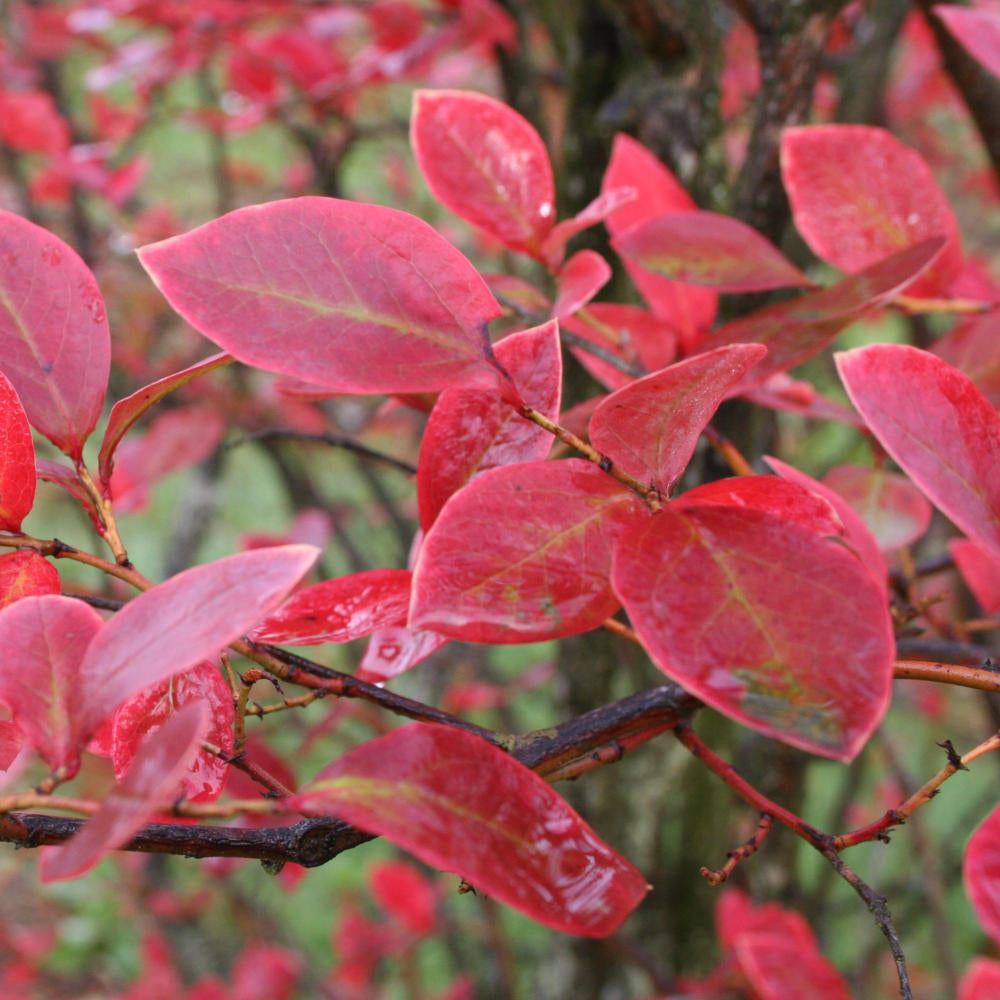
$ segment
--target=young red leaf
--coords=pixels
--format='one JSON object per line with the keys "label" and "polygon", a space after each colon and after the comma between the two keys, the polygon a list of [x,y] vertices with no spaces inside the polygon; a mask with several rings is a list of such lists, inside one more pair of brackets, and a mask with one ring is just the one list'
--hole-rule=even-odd
{"label": "young red leaf", "polygon": [[103,525],[95,507],[94,502],[85,489],[73,469],[60,462],[41,459],[36,459],[36,474],[38,479],[58,485],[72,496],[81,506],[99,532],[103,532]]}
{"label": "young red leaf", "polygon": [[962,268],[962,253],[956,219],[947,200],[920,154],[903,144],[885,129],[867,126],[838,124],[785,129],[781,137],[781,174],[791,205],[795,226],[817,256],[848,272],[858,272],[889,255],[934,236],[945,236],[946,247],[934,266],[907,291],[915,296],[944,295]]}
{"label": "young red leaf", "polygon": [[566,243],[576,234],[603,220],[620,206],[634,200],[637,194],[635,188],[624,186],[604,191],[575,216],[556,224],[544,241],[542,250],[546,265],[553,272],[558,272],[561,267]]}
{"label": "young red leaf", "polygon": [[118,705],[142,690],[213,656],[280,604],[313,564],[319,551],[310,546],[294,545],[245,552],[189,569],[156,586],[126,604],[91,642],[78,668],[73,713],[85,742]]}
{"label": "young red leaf", "polygon": [[312,645],[327,642],[345,642],[368,635],[380,628],[405,625],[409,606],[412,574],[409,570],[377,569],[328,580],[299,590],[280,607],[257,625],[250,634],[253,641],[289,645]]}
{"label": "young red leaf", "polygon": [[[208,661],[201,661],[189,669],[164,680],[132,697],[115,711],[112,730],[112,760],[116,779],[122,780],[148,735],[159,730],[186,705],[197,702],[203,703],[209,710],[209,722],[201,737],[231,756],[234,745],[233,728],[234,714],[233,693],[218,667]],[[221,795],[229,765],[223,759],[200,748],[180,778],[180,792],[188,801],[213,802]]]}
{"label": "young red leaf", "polygon": [[963,878],[966,892],[978,919],[983,928],[995,942],[1000,942],[1000,807],[993,810],[973,833],[966,845],[963,862]]}
{"label": "young red leaf", "polygon": [[240,361],[278,373],[295,376],[330,390],[356,393],[437,391],[458,383],[495,384],[484,326],[501,311],[471,264],[427,224],[401,211],[329,198],[305,197],[242,208],[181,236],[140,248],[139,259],[178,314]]}
{"label": "young red leaf", "polygon": [[[803,526],[754,509],[714,507],[680,509],[673,503],[653,517],[633,525],[616,544],[612,582],[645,648],[662,671],[723,714],[786,743],[845,762],[857,754],[887,709],[890,695],[895,648],[891,623],[880,588],[852,552]],[[824,642],[815,642],[815,629],[822,628]]]}
{"label": "young red leaf", "polygon": [[608,582],[612,545],[627,523],[645,510],[639,498],[594,465],[578,458],[555,462],[539,461],[492,469],[477,477],[448,501],[425,540],[415,570],[409,627],[431,629],[453,638],[479,642],[512,643],[562,637],[595,628],[619,606]]}
{"label": "young red leaf", "polygon": [[705,342],[705,350],[722,344],[754,342],[767,345],[768,355],[731,394],[740,394],[761,384],[773,375],[792,368],[830,344],[841,331],[864,314],[889,302],[925,271],[939,253],[943,244],[941,238],[934,238],[880,261],[860,273],[848,276],[830,287],[766,307],[717,328]]}
{"label": "young red leaf", "polygon": [[572,256],[559,273],[557,297],[552,308],[552,317],[559,319],[572,315],[588,303],[612,276],[611,268],[602,256],[591,250],[581,250]]}
{"label": "young red leaf", "polygon": [[[428,531],[447,499],[478,473],[490,468],[545,458],[552,446],[551,434],[520,415],[512,406],[502,401],[497,393],[478,390],[450,389],[441,394],[431,413],[422,439],[417,482],[421,529]],[[561,399],[562,363],[557,322],[551,321],[537,328],[513,334],[498,342],[494,348],[497,359],[511,376],[515,388],[524,402],[551,420],[557,419]]]}
{"label": "young red leaf", "polygon": [[99,454],[99,472],[101,480],[105,485],[109,482],[113,465],[114,452],[122,438],[140,417],[152,406],[167,395],[197,376],[230,364],[234,360],[229,354],[219,353],[183,370],[153,382],[114,404],[111,411]]}
{"label": "young red leaf", "polygon": [[414,630],[400,627],[378,629],[372,635],[356,674],[359,679],[380,683],[397,676],[419,663],[448,642],[448,638],[431,631]]}
{"label": "young red leaf", "polygon": [[478,737],[437,724],[408,725],[350,751],[322,771],[300,793],[285,800],[290,809],[332,814],[392,841],[433,867],[455,872],[479,890],[514,907],[547,926],[568,933],[597,937],[613,933],[648,890],[643,875],[606,845],[545,781],[508,755]]}
{"label": "young red leaf", "polygon": [[50,562],[35,551],[26,549],[0,555],[0,609],[24,597],[48,594],[59,594],[61,587],[58,572]]}
{"label": "young red leaf", "polygon": [[905,345],[875,344],[836,355],[838,370],[849,397],[880,443],[930,500],[972,539],[1000,548],[1000,417],[967,376],[930,353]]}
{"label": "young red leaf", "polygon": [[590,439],[593,444],[633,477],[654,484],[667,496],[678,481],[693,453],[699,436],[729,389],[741,380],[748,370],[766,354],[766,347],[754,344],[738,344],[724,347],[687,359],[632,383],[608,396],[596,409],[590,422]]}
{"label": "young red leaf", "polygon": [[874,468],[852,465],[840,465],[831,470],[824,478],[825,484],[838,493],[858,512],[884,551],[890,552],[917,541],[929,528],[932,512],[931,506],[911,481],[905,477],[882,468]]}
{"label": "young red leaf", "polygon": [[19,532],[23,519],[30,512],[34,499],[36,480],[34,448],[28,419],[17,393],[6,377],[0,371],[0,531]]}
{"label": "young red leaf", "polygon": [[[602,193],[622,187],[633,187],[637,197],[610,213],[605,225],[614,238],[638,223],[665,213],[696,210],[697,206],[683,187],[663,164],[646,148],[629,136],[619,132],[614,141],[612,155],[602,181]],[[670,320],[679,330],[684,347],[690,351],[714,321],[718,298],[716,290],[678,283],[653,274],[628,260],[624,261],[626,269],[647,303],[654,312]]]}
{"label": "young red leaf", "polygon": [[996,614],[1000,609],[1000,559],[996,550],[982,546],[968,539],[957,538],[949,541],[948,549],[963,580],[984,612],[989,615]]}
{"label": "young red leaf", "polygon": [[654,273],[674,280],[712,287],[721,292],[754,292],[786,287],[808,285],[810,281],[776,247],[752,228],[737,219],[706,211],[671,212],[644,220],[613,239],[611,244],[619,254]]}
{"label": "young red leaf", "polygon": [[505,245],[539,257],[542,243],[553,226],[555,199],[552,171],[545,144],[530,123],[513,109],[492,98],[473,92],[420,90],[414,95],[410,137],[416,161],[432,194],[451,211],[489,233]]}
{"label": "young red leaf", "polygon": [[957,1000],[993,1000],[1000,995],[1000,962],[990,958],[976,957],[971,961],[960,982],[958,989]]}
{"label": "young red leaf", "polygon": [[39,870],[43,883],[76,877],[91,869],[106,853],[128,842],[149,818],[175,798],[178,784],[198,749],[209,722],[209,706],[196,701],[175,712],[163,726],[143,741],[129,770],[79,832],[62,845],[43,849]]}
{"label": "young red leaf", "polygon": [[737,958],[759,1000],[787,1000],[798,997],[814,1000],[851,1000],[851,995],[843,976],[815,947],[804,951],[799,942],[773,931],[759,931],[740,935],[737,939],[735,949]]}
{"label": "young red leaf", "polygon": [[80,753],[91,734],[78,708],[80,663],[89,644],[103,626],[103,619],[98,613],[78,600],[60,596],[44,595],[24,598],[0,610],[0,646],[4,651],[3,667],[0,671],[0,701],[10,709],[27,742],[40,754],[53,771],[64,767],[68,778],[78,770]]}
{"label": "young red leaf", "polygon": [[92,273],[77,254],[60,239],[17,215],[0,210],[0,355],[4,373],[16,390],[31,424],[75,461],[81,458],[83,444],[101,414],[110,365],[110,337],[103,300]]}
{"label": "young red leaf", "polygon": [[1000,12],[986,8],[972,9],[943,4],[932,7],[934,15],[940,19],[970,54],[995,75],[1000,75]]}

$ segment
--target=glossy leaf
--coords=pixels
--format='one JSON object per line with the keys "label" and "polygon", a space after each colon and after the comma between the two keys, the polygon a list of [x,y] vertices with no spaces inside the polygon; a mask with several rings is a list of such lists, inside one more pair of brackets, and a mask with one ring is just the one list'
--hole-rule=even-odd
{"label": "glossy leaf", "polygon": [[[611,213],[605,221],[611,237],[617,237],[638,223],[669,212],[690,211],[698,208],[690,196],[669,170],[646,148],[630,136],[620,133],[615,136],[610,162],[602,180],[602,193],[625,186],[634,188],[637,196]],[[624,263],[627,271],[644,298],[654,312],[668,319],[677,327],[684,347],[690,351],[714,321],[718,298],[716,290],[675,282],[652,273],[626,259]]]}
{"label": "glossy leaf", "polygon": [[[476,475],[491,468],[544,458],[551,449],[553,439],[550,433],[522,416],[495,392],[452,389],[441,394],[428,420],[422,440],[417,480],[420,523],[423,530],[428,531],[447,499]],[[552,320],[542,326],[510,335],[494,345],[496,357],[510,375],[522,400],[552,421],[557,418],[561,401],[562,363],[558,325]]]}
{"label": "glossy leaf", "polygon": [[568,933],[603,937],[615,930],[648,891],[644,877],[631,865],[608,847],[543,779],[497,748],[470,734],[436,724],[408,725],[350,751],[324,770],[297,795],[285,801],[292,809],[334,814],[361,828],[382,835],[434,867],[456,872],[480,891],[522,911],[543,924]]}
{"label": "glossy leaf", "polygon": [[634,382],[608,396],[596,409],[590,423],[591,443],[633,477],[656,486],[667,496],[673,489],[691,458],[700,435],[729,389],[741,380],[748,370],[767,353],[762,345],[742,344],[724,347],[690,358]]}
{"label": "glossy leaf", "polygon": [[559,273],[557,297],[552,308],[552,317],[559,319],[572,315],[588,303],[612,276],[611,268],[601,255],[591,250],[581,250],[572,256]]}
{"label": "glossy leaf", "polygon": [[756,387],[775,374],[792,368],[830,344],[843,329],[866,313],[887,304],[925,271],[941,250],[942,240],[932,239],[880,261],[864,271],[847,277],[827,288],[765,307],[720,327],[704,342],[706,350],[722,344],[754,342],[766,345],[769,353],[732,392],[738,394]]}
{"label": "glossy leaf", "polygon": [[201,702],[195,702],[174,713],[163,726],[147,738],[139,748],[131,767],[103,802],[100,808],[73,837],[61,845],[44,849],[39,868],[41,881],[48,882],[77,877],[92,868],[106,853],[128,842],[152,815],[175,798],[178,784],[198,749],[209,722],[209,708]]}
{"label": "glossy leaf", "polygon": [[379,683],[397,676],[421,662],[448,642],[448,638],[432,631],[417,630],[401,627],[391,627],[378,630],[371,635],[367,648],[356,673],[358,678]]}
{"label": "glossy leaf", "polygon": [[975,9],[942,4],[932,7],[934,15],[940,19],[970,54],[995,75],[1000,75],[1000,12],[986,7]]}
{"label": "glossy leaf", "polygon": [[[218,667],[208,661],[201,661],[190,668],[158,683],[127,700],[115,713],[113,718],[111,755],[116,779],[121,780],[134,761],[144,739],[161,728],[186,706],[199,701],[209,709],[209,721],[201,737],[231,756],[234,748],[233,724],[235,714],[232,691]],[[229,766],[223,759],[199,747],[179,781],[179,794],[189,801],[212,802],[221,794]]]}
{"label": "glossy leaf", "polygon": [[19,532],[24,518],[30,511],[34,500],[36,479],[34,446],[27,416],[16,392],[7,378],[0,371],[0,531]]}
{"label": "glossy leaf", "polygon": [[409,606],[412,575],[409,570],[375,569],[328,580],[301,589],[253,629],[250,636],[254,641],[286,645],[313,645],[325,642],[345,642],[368,635],[378,629],[405,625]]}
{"label": "glossy leaf", "polygon": [[976,957],[970,963],[962,977],[958,987],[957,1000],[994,1000],[1000,993],[1000,962],[990,958]]}
{"label": "glossy leaf", "polygon": [[355,393],[437,391],[455,383],[495,383],[484,326],[499,314],[499,307],[470,263],[428,225],[405,212],[330,198],[304,197],[242,208],[183,235],[139,249],[139,259],[175,310],[202,333],[240,361],[278,373],[295,376],[330,390]]}
{"label": "glossy leaf", "polygon": [[760,1000],[788,1000],[799,997],[815,1000],[851,1000],[851,994],[842,975],[815,947],[804,952],[798,942],[774,931],[763,931],[743,934],[738,937],[735,948],[737,959]]}
{"label": "glossy leaf", "polygon": [[836,359],[841,378],[851,400],[880,443],[928,498],[972,539],[1000,548],[1000,418],[968,377],[932,354],[904,345],[878,344],[838,354]]}
{"label": "glossy leaf", "polygon": [[944,236],[946,247],[932,268],[908,289],[910,296],[943,295],[962,269],[962,253],[955,215],[923,158],[883,128],[838,124],[789,128],[781,134],[781,170],[796,227],[816,255],[847,272],[859,272],[883,258],[932,237]]}
{"label": "glossy leaf", "polygon": [[908,478],[884,469],[851,465],[840,465],[831,470],[824,478],[825,484],[838,493],[858,512],[884,551],[890,552],[917,541],[929,528],[932,512],[930,504]]}
{"label": "glossy leaf", "polygon": [[534,462],[492,469],[480,475],[448,501],[425,540],[415,570],[409,627],[431,629],[450,637],[479,642],[522,642],[562,637],[594,628],[615,611],[618,603],[608,583],[612,545],[627,523],[646,509],[636,496],[592,464],[578,458],[555,462]]}
{"label": "glossy leaf", "polygon": [[452,212],[479,227],[508,246],[537,256],[554,222],[555,202],[553,175],[547,151],[540,136],[526,119],[504,103],[475,92],[420,90],[414,96],[410,138],[416,161],[433,195]]}
{"label": "glossy leaf", "polygon": [[981,925],[995,942],[1000,942],[1000,807],[993,810],[973,833],[966,845],[963,862],[963,878],[966,892]]}
{"label": "glossy leaf", "polygon": [[129,396],[116,402],[112,407],[99,454],[99,472],[102,482],[107,483],[111,475],[115,450],[123,437],[134,424],[150,407],[170,393],[200,375],[232,363],[233,357],[224,353],[219,353],[181,371],[165,377],[145,386]]}
{"label": "glossy leaf", "polygon": [[[763,733],[812,752],[846,762],[858,753],[883,715],[889,701],[895,649],[891,622],[879,587],[852,553],[808,528],[756,510],[716,507],[679,509],[672,505],[628,530],[616,545],[612,581],[639,637],[656,664],[679,684],[724,714]],[[818,646],[812,638],[817,627],[823,628],[824,643]]]}
{"label": "glossy leaf", "polygon": [[95,610],[77,600],[60,596],[45,595],[24,598],[0,610],[0,646],[4,651],[4,665],[0,672],[0,701],[10,709],[27,742],[38,752],[53,771],[64,767],[68,778],[75,774],[79,765],[79,754],[91,734],[86,721],[78,710],[80,663],[89,644],[103,626],[103,619]]}
{"label": "glossy leaf", "polygon": [[0,609],[25,597],[60,593],[61,586],[58,572],[50,562],[34,550],[21,550],[0,555]]}
{"label": "glossy leaf", "polygon": [[14,213],[0,211],[0,355],[2,370],[18,394],[31,425],[76,461],[81,457],[83,444],[100,416],[108,379],[110,360],[110,337],[103,300],[92,273],[77,254],[60,239]]}
{"label": "glossy leaf", "polygon": [[753,292],[809,284],[808,279],[769,241],[743,222],[717,213],[702,211],[679,211],[653,217],[640,222],[612,240],[612,245],[619,254],[656,274],[675,280],[714,288],[721,292]]}

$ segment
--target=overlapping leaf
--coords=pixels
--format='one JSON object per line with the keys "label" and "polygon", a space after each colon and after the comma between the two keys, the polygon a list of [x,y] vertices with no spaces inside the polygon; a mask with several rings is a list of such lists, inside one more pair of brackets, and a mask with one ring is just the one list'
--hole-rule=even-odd
{"label": "overlapping leaf", "polygon": [[432,631],[411,629],[403,627],[390,627],[377,630],[372,634],[356,675],[361,679],[379,683],[397,676],[421,662],[448,642],[447,638]]}
{"label": "overlapping leaf", "polygon": [[0,531],[19,532],[24,517],[30,512],[34,500],[36,480],[34,447],[27,416],[16,392],[7,378],[0,371]]}
{"label": "overlapping leaf", "polygon": [[627,524],[645,509],[636,496],[592,464],[578,458],[555,462],[538,461],[492,469],[480,475],[448,501],[425,540],[415,570],[409,626],[437,631],[450,637],[479,642],[520,642],[561,637],[595,628],[619,605],[608,583],[612,544]]}
{"label": "overlapping leaf", "polygon": [[1000,612],[1000,554],[994,549],[980,545],[970,539],[956,538],[949,541],[948,548],[956,567],[962,578],[985,613],[991,615]]}
{"label": "overlapping leaf", "polygon": [[578,252],[572,256],[559,273],[557,297],[552,308],[552,316],[557,319],[572,315],[589,302],[598,291],[605,285],[612,275],[611,269],[603,257],[594,251],[585,249]]}
{"label": "overlapping leaf", "polygon": [[[612,581],[640,639],[658,666],[685,688],[731,718],[792,745],[839,760],[852,760],[880,720],[889,702],[895,648],[892,629],[880,588],[855,556],[838,543],[817,535],[812,529],[757,510],[717,507],[681,509],[672,504],[651,518],[633,525],[616,545]],[[816,628],[823,629],[824,643],[815,643]]]}
{"label": "overlapping leaf", "polygon": [[995,309],[985,315],[973,317],[959,324],[932,344],[930,350],[947,362],[968,375],[995,409],[1000,407],[1000,354],[997,350],[997,344],[1000,339],[1000,310]]}
{"label": "overlapping leaf", "polygon": [[614,931],[648,891],[644,878],[633,866],[610,849],[545,781],[506,754],[474,735],[439,725],[417,724],[403,727],[351,751],[320,772],[301,792],[285,801],[290,808],[309,812],[332,813],[363,829],[386,837],[432,866],[454,872],[483,892],[515,907],[541,923],[567,933],[602,937]]}
{"label": "overlapping leaf", "polygon": [[107,385],[110,362],[110,337],[103,300],[92,273],[76,253],[57,237],[11,212],[0,212],[0,358],[3,372],[15,388],[31,424],[75,461],[81,457],[83,444],[99,418]]}
{"label": "overlapping leaf", "polygon": [[906,345],[878,344],[838,354],[836,358],[840,376],[852,402],[882,445],[926,496],[972,539],[994,547],[1000,547],[1000,417],[967,376],[934,355]]}
{"label": "overlapping leaf", "polygon": [[0,608],[12,603],[24,597],[48,594],[58,594],[60,590],[60,580],[58,572],[50,562],[34,550],[21,550],[0,555]]}
{"label": "overlapping leaf", "polygon": [[241,361],[341,392],[435,392],[453,384],[495,382],[484,325],[500,313],[499,307],[470,263],[426,223],[394,209],[327,198],[303,197],[239,209],[188,233],[139,249],[139,259],[173,307],[197,329]]}

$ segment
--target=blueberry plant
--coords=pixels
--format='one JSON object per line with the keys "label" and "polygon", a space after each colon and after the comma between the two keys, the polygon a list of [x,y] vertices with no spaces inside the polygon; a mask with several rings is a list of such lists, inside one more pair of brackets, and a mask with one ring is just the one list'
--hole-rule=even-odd
{"label": "blueberry plant", "polygon": [[[907,922],[849,855],[924,814],[949,778],[1000,747],[1000,731],[965,749],[943,737],[940,771],[881,795],[881,808],[831,830],[754,780],[698,731],[721,715],[762,744],[847,765],[872,750],[888,714],[919,711],[907,688],[1000,690],[987,642],[1000,606],[1000,425],[996,343],[998,287],[985,264],[964,250],[955,213],[930,158],[883,127],[787,115],[773,129],[773,65],[755,83],[743,44],[755,34],[762,59],[771,51],[767,3],[744,2],[725,20],[733,73],[723,90],[734,123],[757,91],[760,120],[729,154],[753,166],[768,135],[775,162],[761,197],[785,199],[799,246],[747,212],[704,210],[644,141],[615,135],[593,199],[566,214],[549,148],[526,115],[477,89],[418,88],[408,117],[411,154],[431,196],[506,268],[488,272],[416,213],[323,192],[247,205],[136,249],[148,283],[216,351],[123,394],[113,387],[110,317],[93,269],[66,241],[17,211],[0,211],[0,702],[0,839],[36,850],[43,883],[79,878],[110,852],[143,852],[317,867],[376,837],[455,877],[469,907],[502,903],[563,934],[606,939],[651,901],[684,908],[552,786],[610,766],[645,743],[676,743],[741,802],[750,826],[724,859],[704,858],[705,893],[765,859],[774,829],[790,831],[858,895],[894,971],[886,990],[923,996],[907,959]],[[391,565],[330,574],[321,558],[329,520],[307,508],[290,529],[156,580],[143,569],[121,514],[140,510],[162,474],[213,455],[230,427],[244,425],[248,384],[290,401],[297,432],[407,471],[409,517],[394,520],[410,554]],[[433,76],[447,53],[513,45],[519,25],[501,6],[482,0],[426,10],[406,3],[316,6],[307,32],[283,4],[221,5],[200,22],[169,4],[131,5],[130,16],[168,29],[171,75],[192,67],[208,88],[218,38],[229,38],[223,65],[245,114],[289,128],[325,172],[354,138],[354,102],[389,75]],[[395,678],[436,667],[452,643],[501,647],[582,637],[639,655],[659,680],[525,734],[471,722],[464,708],[505,692],[484,683],[440,700],[397,693]],[[805,912],[725,887],[715,909],[720,962],[707,974],[652,975],[657,996],[842,999],[849,982],[825,955]],[[14,164],[17,194],[57,190],[77,238],[92,234],[81,191],[124,205],[140,172],[124,163],[79,169],[70,114],[29,75],[0,94],[0,137],[8,151],[41,158]],[[368,880],[381,920],[345,906],[337,931],[341,962],[329,995],[368,997],[380,955],[410,956],[437,924],[435,888],[414,866],[398,860],[374,867]],[[731,426],[751,411],[838,428],[866,459],[809,475],[788,448],[749,452]],[[248,733],[255,722],[278,737],[297,709],[321,708],[317,732],[359,703],[374,734],[305,774]],[[915,21],[911,58],[935,53],[929,22],[947,58],[996,69],[1000,14],[946,7]],[[963,883],[983,929],[1000,941],[1000,808],[968,826]],[[319,401],[390,397],[368,420],[419,419],[419,450],[400,458],[336,433]],[[68,7],[49,25],[43,5],[20,10],[44,68],[75,31],[98,48],[113,6]],[[255,943],[233,965],[235,996],[291,996],[298,970],[287,952]],[[91,547],[25,531],[40,481],[60,488],[94,528]],[[818,3],[789,39],[804,45],[822,26],[821,52],[868,13]],[[985,956],[950,974],[961,1000],[995,996],[1000,964]],[[891,317],[914,335],[845,349],[835,342],[848,327]],[[144,974],[169,996],[186,991],[154,938]],[[927,575],[943,570],[981,606],[976,614],[923,588]],[[295,649],[366,641],[349,672]],[[155,110],[154,58],[146,58],[128,131]],[[639,296],[600,299],[619,261]],[[55,568],[73,562],[98,570],[104,585],[77,585]],[[210,977],[190,986],[187,997],[233,996]],[[580,245],[599,226],[610,238],[604,250]],[[473,982],[460,975],[445,995],[472,996]],[[126,71],[123,49],[95,77]],[[569,398],[585,371],[593,392]],[[110,761],[103,784],[92,760]]]}

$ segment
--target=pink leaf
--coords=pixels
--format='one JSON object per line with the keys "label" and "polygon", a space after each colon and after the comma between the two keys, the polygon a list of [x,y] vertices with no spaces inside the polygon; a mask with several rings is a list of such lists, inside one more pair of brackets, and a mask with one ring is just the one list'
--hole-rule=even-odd
{"label": "pink leaf", "polygon": [[40,864],[40,880],[47,882],[77,877],[92,868],[108,852],[127,843],[152,815],[171,802],[182,776],[198,748],[209,721],[209,708],[197,701],[174,713],[166,723],[142,743],[129,770],[82,829],[62,845],[44,849]]}
{"label": "pink leaf", "polygon": [[958,986],[957,1000],[992,1000],[1000,995],[1000,962],[990,958],[976,957],[969,964]]}
{"label": "pink leaf", "polygon": [[545,239],[542,249],[546,264],[552,272],[557,272],[561,267],[566,243],[576,234],[603,220],[620,206],[634,200],[637,194],[636,189],[631,187],[619,187],[604,191],[575,216],[556,224]]}
{"label": "pink leaf", "polygon": [[1000,547],[1000,418],[968,377],[933,355],[907,345],[878,344],[838,354],[836,358],[840,376],[851,400],[881,444],[930,500],[972,539],[994,547]]}
{"label": "pink leaf", "polygon": [[652,272],[674,280],[712,287],[721,292],[752,292],[809,284],[808,279],[769,241],[743,222],[720,214],[702,211],[681,211],[653,217],[639,223],[612,240],[612,245],[619,254]]}
{"label": "pink leaf", "polygon": [[[627,135],[620,133],[615,138],[611,158],[602,181],[602,193],[621,187],[633,187],[637,197],[612,212],[606,220],[607,229],[614,238],[636,224],[664,213],[695,210],[697,206],[682,186],[670,172],[649,150]],[[645,300],[654,312],[668,319],[679,329],[683,346],[691,350],[715,319],[718,297],[714,290],[678,283],[651,273],[627,260],[625,267]]]}
{"label": "pink leaf", "polygon": [[139,259],[173,307],[197,329],[241,361],[341,392],[423,392],[469,382],[495,383],[484,326],[501,311],[472,265],[426,223],[397,210],[328,198],[304,197],[240,209],[185,234],[139,249]]}
{"label": "pink leaf", "polygon": [[0,555],[0,608],[26,597],[60,593],[61,586],[58,572],[50,562],[34,550],[22,550]]}
{"label": "pink leaf", "polygon": [[378,629],[372,635],[357,672],[357,678],[379,683],[397,676],[421,662],[448,642],[448,638],[431,631],[424,631],[398,627]]}
{"label": "pink leaf", "polygon": [[791,203],[795,225],[812,250],[823,259],[848,272],[862,271],[880,259],[932,237],[944,236],[947,247],[932,268],[908,290],[912,296],[943,295],[962,269],[962,254],[957,223],[949,203],[920,154],[900,142],[884,128],[839,124],[786,129],[782,135],[781,160],[783,181]]}
{"label": "pink leaf", "polygon": [[552,309],[552,317],[559,319],[574,314],[591,300],[612,276],[611,268],[602,256],[592,250],[581,250],[572,256],[560,271],[558,281],[558,293]]}
{"label": "pink leaf", "polygon": [[554,183],[546,145],[529,122],[507,105],[478,93],[446,90],[436,91],[423,90],[415,92],[410,133],[411,143],[417,163],[433,195],[452,212],[483,229],[507,246],[538,256],[543,241],[554,224]]}
{"label": "pink leaf", "polygon": [[606,846],[546,782],[511,757],[476,736],[438,725],[416,724],[403,727],[350,751],[321,772],[303,791],[285,801],[290,808],[312,812],[331,812],[355,825],[388,838],[433,867],[455,872],[481,891],[560,931],[589,936],[604,936],[614,931],[648,891],[645,880],[634,867]]}
{"label": "pink leaf", "polygon": [[81,457],[83,444],[100,416],[109,374],[110,338],[103,300],[92,273],[76,253],[57,237],[14,214],[0,211],[0,353],[4,373],[16,390],[31,425],[77,462]]}
{"label": "pink leaf", "polygon": [[619,389],[601,402],[590,421],[590,437],[593,444],[633,477],[654,484],[667,496],[677,483],[693,453],[699,436],[726,394],[767,351],[762,345],[744,344],[724,347],[708,353],[694,356]]}
{"label": "pink leaf", "polygon": [[99,471],[102,482],[107,483],[111,475],[115,450],[123,437],[138,419],[152,406],[171,392],[200,375],[232,363],[233,357],[221,352],[183,370],[153,382],[114,404],[111,411],[99,454]]}
{"label": "pink leaf", "polygon": [[958,324],[944,336],[933,343],[930,350],[947,362],[967,374],[977,386],[994,408],[1000,408],[1000,354],[997,350],[997,344],[1000,339],[1000,309],[994,309],[985,315],[974,317]]}
{"label": "pink leaf", "polygon": [[36,484],[35,455],[29,422],[18,395],[6,377],[0,371],[0,531],[20,532],[21,524],[33,505]]}
{"label": "pink leaf", "polygon": [[890,552],[913,543],[923,536],[929,527],[932,513],[931,506],[909,479],[882,468],[874,468],[852,465],[840,465],[831,470],[824,478],[825,484],[838,493],[858,512],[884,551]]}
{"label": "pink leaf", "polygon": [[1000,12],[986,8],[972,9],[948,5],[936,5],[932,9],[936,17],[940,19],[970,54],[995,75],[1000,75]]}
{"label": "pink leaf", "polygon": [[980,924],[995,942],[1000,942],[1000,807],[993,810],[973,833],[966,846],[963,863],[963,878],[966,891]]}
{"label": "pink leaf", "polygon": [[311,645],[327,642],[345,642],[368,635],[381,628],[405,625],[409,605],[412,575],[409,570],[376,569],[325,581],[299,590],[280,607],[257,625],[249,637],[258,642],[288,645]]}
{"label": "pink leaf", "polygon": [[487,470],[449,500],[425,540],[415,570],[409,627],[431,629],[453,638],[479,642],[510,643],[562,637],[595,628],[618,607],[608,581],[612,545],[627,523],[646,509],[636,496],[592,464],[578,458],[555,462],[539,461]]}
{"label": "pink leaf", "polygon": [[724,344],[754,342],[767,345],[768,355],[732,393],[738,394],[757,387],[773,375],[792,368],[830,344],[843,329],[866,313],[891,301],[924,271],[938,255],[943,244],[939,238],[929,240],[876,263],[864,271],[846,278],[832,286],[766,307],[717,328],[705,342],[705,349]]}
{"label": "pink leaf", "polygon": [[[504,403],[496,392],[459,389],[450,389],[441,394],[430,416],[422,439],[417,484],[421,528],[428,531],[447,499],[476,475],[490,468],[544,458],[552,448],[551,434],[520,415],[511,405]],[[553,421],[558,415],[561,397],[562,363],[557,323],[551,321],[534,329],[513,334],[498,342],[494,347],[497,358],[511,376],[514,386],[525,403]]]}
{"label": "pink leaf", "polygon": [[948,545],[949,551],[963,580],[984,612],[989,615],[996,614],[1000,609],[1000,561],[996,550],[978,544],[968,539],[957,538],[949,541]]}
{"label": "pink leaf", "polygon": [[[724,714],[759,731],[811,752],[846,761],[857,755],[886,710],[890,696],[895,648],[891,622],[879,587],[852,553],[806,527],[754,509],[711,507],[681,509],[672,504],[654,516],[631,527],[616,545],[612,582],[640,638],[656,664],[678,683]],[[818,645],[813,637],[819,622],[825,641]]]}
{"label": "pink leaf", "polygon": [[[208,661],[201,661],[189,669],[164,680],[128,699],[114,714],[111,755],[116,778],[120,780],[131,765],[145,738],[159,730],[184,707],[197,701],[209,708],[209,721],[201,737],[230,755],[234,752],[233,730],[234,712],[233,693],[218,667]],[[217,756],[199,748],[180,779],[180,792],[188,801],[213,802],[221,795],[229,764]]]}
{"label": "pink leaf", "polygon": [[80,663],[90,642],[103,627],[103,619],[98,613],[78,600],[60,596],[24,597],[0,611],[0,646],[4,651],[4,666],[0,673],[0,701],[7,705],[26,740],[44,759],[53,772],[64,767],[67,777],[73,777],[79,766],[79,755],[91,734],[78,708]]}
{"label": "pink leaf", "polygon": [[103,526],[92,499],[83,486],[73,469],[60,462],[41,459],[36,459],[36,474],[38,479],[58,485],[69,493],[79,503],[99,532],[103,532]]}
{"label": "pink leaf", "polygon": [[736,955],[759,1000],[787,1000],[794,997],[808,997],[812,1000],[852,1000],[846,981],[837,969],[814,947],[804,952],[799,942],[773,931],[758,931],[740,935],[736,942]]}

